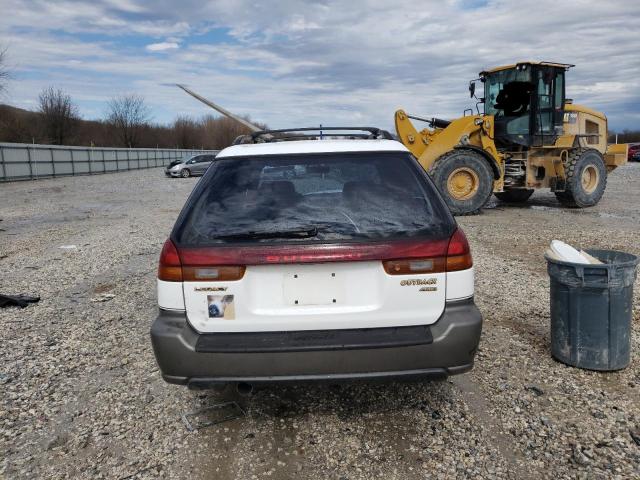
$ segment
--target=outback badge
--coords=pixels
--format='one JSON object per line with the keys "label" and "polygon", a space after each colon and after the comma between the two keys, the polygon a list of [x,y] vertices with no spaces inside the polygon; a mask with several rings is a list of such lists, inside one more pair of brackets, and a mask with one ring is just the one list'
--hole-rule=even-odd
{"label": "outback badge", "polygon": [[411,279],[401,280],[400,283],[401,286],[417,286],[430,285],[434,285],[438,282],[436,278],[430,278],[428,279]]}

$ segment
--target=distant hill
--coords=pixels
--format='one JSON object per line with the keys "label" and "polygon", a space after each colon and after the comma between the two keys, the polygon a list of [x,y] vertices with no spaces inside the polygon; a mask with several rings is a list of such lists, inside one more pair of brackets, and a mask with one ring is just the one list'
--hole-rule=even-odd
{"label": "distant hill", "polygon": [[9,105],[5,104],[0,104],[0,115],[7,114],[11,114],[11,113],[15,114],[30,115],[28,114],[35,115],[33,114],[38,115],[38,113],[27,110]]}
{"label": "distant hill", "polygon": [[[42,131],[42,115],[38,112],[28,110],[4,104],[0,104],[0,142],[6,142],[29,143],[49,143],[47,138],[43,138]],[[101,121],[78,119],[75,125],[75,134],[69,143],[70,145],[85,146],[90,146],[92,140],[97,147],[97,142],[104,142],[105,124]],[[94,141],[91,137],[95,137]]]}
{"label": "distant hill", "polygon": [[[30,130],[29,125],[32,125],[39,121],[40,115],[36,112],[34,112],[4,104],[0,104],[0,141],[15,142],[22,141],[26,142]],[[28,143],[32,142],[29,138]]]}

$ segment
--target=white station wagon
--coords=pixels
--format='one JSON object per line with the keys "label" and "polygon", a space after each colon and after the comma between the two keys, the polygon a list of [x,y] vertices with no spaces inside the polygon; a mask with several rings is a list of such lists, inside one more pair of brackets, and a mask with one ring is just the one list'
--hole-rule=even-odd
{"label": "white station wagon", "polygon": [[408,150],[384,131],[372,128],[341,138],[338,133],[294,136],[295,141],[285,141],[283,130],[252,134],[250,143],[234,145],[221,151],[186,203],[161,253],[157,280],[159,313],[150,330],[155,356],[166,381],[199,389],[228,383],[249,384],[310,380],[438,378],[471,370],[481,333],[482,317],[474,302],[474,272],[468,242],[428,176]]}

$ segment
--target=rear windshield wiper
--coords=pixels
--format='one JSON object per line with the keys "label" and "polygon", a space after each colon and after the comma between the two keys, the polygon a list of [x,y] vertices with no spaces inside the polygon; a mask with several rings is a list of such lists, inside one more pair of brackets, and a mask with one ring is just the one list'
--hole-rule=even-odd
{"label": "rear windshield wiper", "polygon": [[251,231],[228,234],[216,235],[214,239],[229,240],[243,240],[258,239],[281,238],[307,238],[317,236],[318,230],[316,226],[310,226],[301,228],[285,230],[269,230]]}

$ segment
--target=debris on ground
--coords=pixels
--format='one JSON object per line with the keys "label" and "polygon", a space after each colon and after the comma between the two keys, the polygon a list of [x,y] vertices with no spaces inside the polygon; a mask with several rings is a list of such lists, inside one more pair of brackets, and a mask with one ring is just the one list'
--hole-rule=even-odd
{"label": "debris on ground", "polygon": [[[192,412],[184,413],[180,416],[188,431],[195,431],[204,428],[213,426],[225,422],[239,418],[246,415],[245,411],[240,406],[236,401],[230,401],[211,405]],[[196,419],[201,416],[208,416],[215,412],[223,412],[220,416],[216,418],[193,422],[189,419]],[[225,414],[224,413],[224,409],[228,409],[231,411]]]}
{"label": "debris on ground", "polygon": [[114,294],[107,293],[103,293],[91,298],[91,302],[97,303],[100,302],[106,302],[111,300],[117,296]]}
{"label": "debris on ground", "polygon": [[41,297],[22,294],[16,295],[10,295],[0,294],[0,308],[11,307],[17,307],[24,308],[28,306],[29,304],[38,302]]}
{"label": "debris on ground", "polygon": [[536,396],[540,396],[544,395],[544,391],[539,387],[535,385],[528,385],[524,387],[526,389],[533,392]]}

